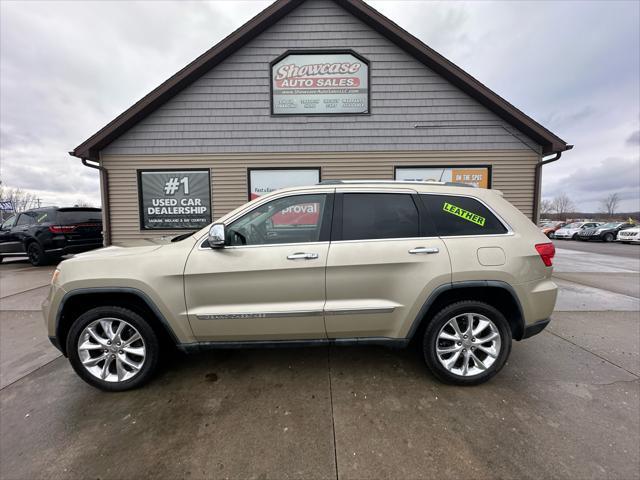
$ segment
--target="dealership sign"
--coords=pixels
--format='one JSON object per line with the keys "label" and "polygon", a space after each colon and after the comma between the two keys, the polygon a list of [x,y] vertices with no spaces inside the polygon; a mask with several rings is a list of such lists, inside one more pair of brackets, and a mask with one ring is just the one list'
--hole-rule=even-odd
{"label": "dealership sign", "polygon": [[369,113],[369,69],[368,62],[352,53],[307,52],[305,53],[291,53],[271,64],[272,113],[276,115],[281,114],[348,114]]}
{"label": "dealership sign", "polygon": [[211,196],[209,170],[165,170],[159,171],[139,170],[138,177],[141,229],[199,229],[211,223]]}

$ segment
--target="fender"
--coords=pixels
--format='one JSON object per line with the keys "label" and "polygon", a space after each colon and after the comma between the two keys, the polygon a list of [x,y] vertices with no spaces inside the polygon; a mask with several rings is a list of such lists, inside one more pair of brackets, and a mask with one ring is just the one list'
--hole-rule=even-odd
{"label": "fender", "polygon": [[465,281],[455,282],[448,284],[441,285],[433,290],[419,311],[411,326],[406,338],[410,341],[412,339],[425,316],[428,311],[440,295],[445,291],[463,288],[498,288],[507,291],[513,298],[520,314],[519,317],[520,334],[516,340],[521,340],[525,331],[524,317],[522,307],[515,291],[511,285],[503,281],[491,280],[481,281],[476,280],[472,281]]}
{"label": "fender", "polygon": [[67,301],[73,297],[91,294],[112,293],[126,293],[134,295],[141,299],[156,316],[164,328],[176,345],[180,343],[169,323],[164,316],[151,299],[145,292],[134,288],[124,287],[97,287],[95,288],[83,288],[70,291],[65,294],[60,303],[56,312],[55,327],[57,344],[62,345],[66,344],[62,341],[60,329],[60,320],[62,312]]}

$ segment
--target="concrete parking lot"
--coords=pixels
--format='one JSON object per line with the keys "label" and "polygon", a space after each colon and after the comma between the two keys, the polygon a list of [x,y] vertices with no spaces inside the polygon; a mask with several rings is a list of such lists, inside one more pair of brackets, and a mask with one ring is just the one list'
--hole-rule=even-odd
{"label": "concrete parking lot", "polygon": [[637,478],[640,467],[640,246],[585,244],[557,241],[556,280],[561,290],[552,325],[540,335],[514,345],[509,365],[488,384],[472,388],[446,387],[432,378],[416,351],[366,347],[221,351],[171,359],[155,380],[144,389],[118,394],[105,394],[84,384],[47,340],[39,311],[52,268],[34,268],[20,260],[0,265],[0,477],[4,479],[63,478],[460,478]]}

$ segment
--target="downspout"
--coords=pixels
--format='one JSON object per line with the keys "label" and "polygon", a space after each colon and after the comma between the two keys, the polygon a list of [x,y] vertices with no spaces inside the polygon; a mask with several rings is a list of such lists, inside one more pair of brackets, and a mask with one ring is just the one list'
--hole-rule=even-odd
{"label": "downspout", "polygon": [[103,239],[104,246],[108,246],[111,245],[111,234],[110,211],[109,193],[108,184],[108,170],[98,163],[89,163],[91,160],[87,158],[81,158],[82,164],[87,167],[96,169],[100,171],[100,180],[102,196],[103,229],[104,238]]}
{"label": "downspout", "polygon": [[[562,152],[556,152],[554,156],[545,160],[538,162],[535,167],[534,184],[534,202],[532,220],[537,224],[538,220],[539,212],[541,182],[542,170],[542,166],[556,161],[560,159],[562,155]],[[565,151],[573,149],[573,145],[567,145]]]}

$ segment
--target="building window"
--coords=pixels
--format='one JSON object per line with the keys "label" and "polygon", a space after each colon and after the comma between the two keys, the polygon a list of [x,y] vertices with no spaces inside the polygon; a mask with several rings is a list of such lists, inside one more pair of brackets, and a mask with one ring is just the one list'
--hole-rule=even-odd
{"label": "building window", "polygon": [[423,167],[395,167],[395,180],[412,181],[436,181],[462,183],[476,186],[482,188],[491,188],[491,166],[427,166]]}
{"label": "building window", "polygon": [[320,182],[320,167],[310,167],[308,168],[291,168],[249,169],[248,173],[249,201],[273,191],[284,188],[314,185]]}
{"label": "building window", "polygon": [[138,170],[138,194],[141,229],[162,229],[191,230],[203,228],[211,222],[211,186],[209,170],[177,170]]}

